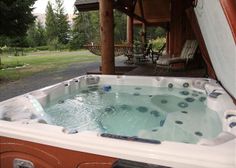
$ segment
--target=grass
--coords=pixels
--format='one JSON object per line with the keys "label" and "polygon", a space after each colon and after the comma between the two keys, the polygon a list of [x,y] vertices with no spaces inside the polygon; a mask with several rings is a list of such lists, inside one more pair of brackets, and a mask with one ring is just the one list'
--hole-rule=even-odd
{"label": "grass", "polygon": [[0,66],[0,70],[3,69],[7,69],[19,67],[23,67],[24,65],[24,64],[17,61],[13,61],[15,62],[11,62],[6,64],[1,64]]}
{"label": "grass", "polygon": [[[39,72],[46,71],[50,71],[58,69],[63,69],[74,63],[81,63],[98,61],[99,57],[96,56],[85,50],[80,50],[82,51],[72,51],[74,52],[64,51],[61,52],[57,51],[49,51],[31,52],[26,54],[28,55],[24,56],[19,56],[17,57],[9,55],[1,55],[2,65],[2,71],[0,68],[0,81],[12,81],[17,80],[24,77],[32,75]],[[15,68],[11,69],[12,67],[21,66],[23,65],[27,65],[25,67],[19,68]],[[5,68],[11,68],[9,69],[3,69]]]}

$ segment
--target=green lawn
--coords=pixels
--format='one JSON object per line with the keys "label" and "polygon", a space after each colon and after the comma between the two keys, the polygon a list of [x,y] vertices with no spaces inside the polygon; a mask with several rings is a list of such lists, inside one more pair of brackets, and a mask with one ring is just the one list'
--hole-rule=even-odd
{"label": "green lawn", "polygon": [[100,58],[96,56],[85,50],[80,50],[82,51],[72,51],[74,52],[64,51],[61,52],[57,51],[44,51],[28,53],[27,52],[26,56],[17,56],[1,55],[3,67],[13,67],[18,64],[21,65],[23,64],[26,65],[24,68],[10,69],[0,70],[0,80],[10,80],[10,81],[19,79],[27,76],[32,75],[35,73],[45,71],[49,71],[57,69],[65,68],[71,64],[76,63],[91,62],[98,61]]}

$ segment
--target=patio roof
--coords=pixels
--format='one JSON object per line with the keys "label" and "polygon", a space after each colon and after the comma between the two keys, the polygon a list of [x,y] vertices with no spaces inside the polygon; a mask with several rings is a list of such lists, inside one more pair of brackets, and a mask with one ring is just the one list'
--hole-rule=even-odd
{"label": "patio roof", "polygon": [[[171,18],[170,14],[171,0],[113,0],[113,8],[118,10],[134,18],[134,24],[140,24],[144,23],[147,25],[156,26],[163,25],[163,23],[167,23],[170,22],[170,18]],[[98,10],[99,8],[99,0],[76,0],[75,5],[79,11],[83,11]],[[157,7],[161,7],[157,9]]]}

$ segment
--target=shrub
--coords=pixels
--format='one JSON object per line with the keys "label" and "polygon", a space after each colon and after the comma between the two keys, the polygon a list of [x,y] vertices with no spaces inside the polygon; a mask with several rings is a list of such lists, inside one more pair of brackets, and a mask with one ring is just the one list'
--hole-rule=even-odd
{"label": "shrub", "polygon": [[159,50],[166,42],[166,38],[158,38],[149,42],[153,44],[153,49],[155,50]]}
{"label": "shrub", "polygon": [[36,50],[41,51],[45,51],[49,50],[49,46],[38,46],[37,48],[36,46]]}
{"label": "shrub", "polygon": [[36,49],[31,47],[27,48],[24,48],[24,52],[32,52],[36,51]]}

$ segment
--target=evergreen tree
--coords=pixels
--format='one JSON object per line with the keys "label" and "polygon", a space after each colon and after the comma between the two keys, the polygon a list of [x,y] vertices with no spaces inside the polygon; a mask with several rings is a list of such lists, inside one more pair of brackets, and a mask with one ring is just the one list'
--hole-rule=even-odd
{"label": "evergreen tree", "polygon": [[[72,27],[72,38],[70,42],[70,49],[73,50],[81,48],[83,45],[87,43],[87,38],[88,40],[87,33],[88,29],[87,24],[89,22],[85,22],[85,18],[88,18],[88,13],[82,13],[78,15],[77,16],[73,21],[74,23]],[[81,24],[81,23],[85,23],[86,24]]]}
{"label": "evergreen tree", "polygon": [[33,7],[32,7],[36,0],[23,0],[25,1],[19,0],[1,0],[0,3],[0,36],[3,35],[10,37],[19,36],[25,36],[26,33],[29,26],[29,25],[33,23],[35,18],[32,14]]}
{"label": "evergreen tree", "polygon": [[41,22],[39,20],[35,25],[35,23],[31,25],[27,33],[27,40],[28,44],[30,47],[34,47],[46,45],[45,29],[44,28]]}
{"label": "evergreen tree", "polygon": [[[28,0],[24,1],[20,0],[1,0],[0,3],[0,35],[1,45],[4,45],[9,44],[12,46],[23,46],[25,41],[25,36],[29,25],[33,23],[35,18],[32,14],[33,7],[32,7],[36,0]],[[0,67],[1,65],[1,56],[0,58]]]}
{"label": "evergreen tree", "polygon": [[46,9],[46,18],[45,25],[47,40],[48,42],[53,41],[56,37],[57,39],[58,26],[56,16],[53,10],[52,4],[48,1],[48,3]]}
{"label": "evergreen tree", "polygon": [[37,25],[38,39],[38,46],[42,46],[46,45],[46,32],[44,27],[42,23],[43,22],[38,21],[36,27]]}
{"label": "evergreen tree", "polygon": [[58,39],[61,44],[67,44],[69,40],[69,27],[68,16],[69,15],[65,14],[63,4],[63,0],[56,0],[56,17],[58,28],[57,26]]}
{"label": "evergreen tree", "polygon": [[78,49],[82,47],[83,47],[83,45],[93,42],[94,43],[99,43],[100,39],[99,30],[99,18],[98,11],[91,11],[93,12],[88,12],[78,13],[78,14],[74,19],[74,23],[72,27],[72,39],[70,42],[70,48],[73,49]]}
{"label": "evergreen tree", "polygon": [[37,36],[37,30],[36,25],[34,22],[29,28],[27,34],[27,41],[30,47],[35,47],[38,45],[36,44],[37,38],[36,40]]}
{"label": "evergreen tree", "polygon": [[[99,21],[99,15],[98,11],[92,11],[90,12],[84,12],[78,13],[74,20],[74,23],[72,29],[72,39],[70,42],[70,48],[73,49],[77,49],[83,47],[83,45],[90,43],[99,44],[100,40]],[[114,29],[114,33],[115,43],[118,44],[122,43],[122,42],[126,41],[126,15],[123,14],[115,10],[114,14],[115,24]]]}
{"label": "evergreen tree", "polygon": [[[56,0],[56,6],[54,11],[52,4],[49,1],[46,10],[46,33],[49,45],[60,46],[60,44],[67,44],[69,40],[69,27],[68,18],[67,14],[65,14],[62,0]],[[54,44],[51,44],[52,43]]]}
{"label": "evergreen tree", "polygon": [[114,31],[114,37],[115,43],[119,44],[125,41],[126,41],[126,15],[116,10],[114,12],[114,24],[115,22]]}

